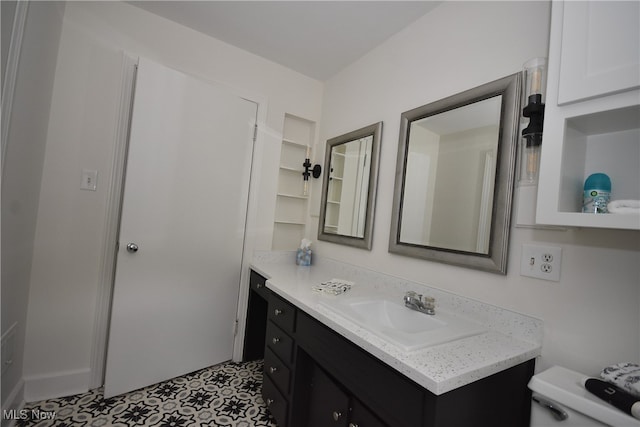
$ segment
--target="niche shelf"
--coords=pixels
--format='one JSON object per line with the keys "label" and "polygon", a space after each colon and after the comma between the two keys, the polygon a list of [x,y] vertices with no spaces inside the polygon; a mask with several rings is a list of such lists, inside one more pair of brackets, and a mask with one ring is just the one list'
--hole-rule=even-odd
{"label": "niche shelf", "polygon": [[593,173],[600,172],[606,173],[612,180],[611,200],[631,199],[640,200],[640,105],[626,107],[567,117],[561,122],[564,130],[561,156],[562,172],[557,183],[558,189],[558,197],[555,206],[556,217],[566,225],[607,228],[640,229],[640,215],[632,214],[590,214],[581,212],[583,185],[587,177]]}
{"label": "niche shelf", "polygon": [[285,114],[278,178],[278,184],[276,198],[276,207],[272,243],[272,250],[294,250],[299,246],[301,239],[305,237],[306,225],[306,219],[308,212],[308,195],[304,194],[303,167],[304,160],[310,152],[315,132],[315,123],[289,114]]}

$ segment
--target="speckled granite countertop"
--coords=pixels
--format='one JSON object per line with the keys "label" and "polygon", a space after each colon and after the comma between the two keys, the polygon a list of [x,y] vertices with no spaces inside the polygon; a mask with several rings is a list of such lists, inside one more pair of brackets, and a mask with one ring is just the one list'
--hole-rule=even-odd
{"label": "speckled granite countertop", "polygon": [[[540,355],[543,329],[541,320],[456,295],[420,284],[326,258],[314,257],[313,265],[309,267],[295,266],[295,252],[256,252],[250,267],[268,279],[267,287],[335,331],[433,393],[439,395],[519,364]],[[400,302],[406,290],[412,290],[435,297],[437,310],[442,310],[465,318],[481,324],[487,329],[485,333],[414,351],[407,352],[325,308],[318,302],[340,296],[325,295],[312,291],[311,287],[334,278],[345,279],[355,283],[352,289],[348,292],[350,296],[362,296],[372,292],[383,293]]]}

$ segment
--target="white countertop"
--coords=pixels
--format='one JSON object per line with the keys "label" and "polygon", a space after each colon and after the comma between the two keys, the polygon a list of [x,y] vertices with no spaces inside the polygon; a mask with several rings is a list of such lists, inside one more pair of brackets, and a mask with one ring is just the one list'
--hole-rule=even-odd
{"label": "white countertop", "polygon": [[[309,267],[295,266],[295,252],[256,252],[250,267],[267,278],[267,287],[313,317],[436,395],[444,393],[514,366],[540,355],[542,339],[542,321],[534,318],[423,285],[326,258],[314,257],[314,264]],[[320,305],[319,301],[341,297],[312,292],[312,286],[334,278],[345,279],[355,283],[348,295],[358,296],[373,292],[384,293],[401,301],[407,289],[436,297],[436,310],[441,309],[481,324],[487,328],[485,333],[406,353],[401,349]]]}

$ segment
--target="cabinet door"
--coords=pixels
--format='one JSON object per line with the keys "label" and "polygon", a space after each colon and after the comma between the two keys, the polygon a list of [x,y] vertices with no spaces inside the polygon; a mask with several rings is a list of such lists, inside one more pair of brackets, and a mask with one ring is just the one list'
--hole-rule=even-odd
{"label": "cabinet door", "polygon": [[350,422],[347,427],[386,427],[386,425],[379,420],[374,414],[360,402],[356,398],[352,399],[352,403],[350,415]]}
{"label": "cabinet door", "polygon": [[597,96],[628,90],[640,86],[640,1],[588,1],[572,2],[566,1],[564,5],[562,21],[562,46],[558,104],[563,104]]}
{"label": "cabinet door", "polygon": [[309,417],[307,427],[347,427],[349,406],[349,397],[323,370],[316,365],[313,365],[313,372],[309,406]]}

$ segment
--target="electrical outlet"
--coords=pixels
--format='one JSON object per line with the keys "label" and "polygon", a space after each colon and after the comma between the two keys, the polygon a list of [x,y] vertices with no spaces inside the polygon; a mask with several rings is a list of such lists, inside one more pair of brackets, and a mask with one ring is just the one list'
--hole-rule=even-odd
{"label": "electrical outlet", "polygon": [[91,170],[83,169],[82,172],[81,184],[80,188],[83,190],[96,191],[97,189],[97,180],[98,170]]}
{"label": "electrical outlet", "polygon": [[560,281],[561,260],[562,248],[551,246],[540,246],[538,245],[522,244],[521,271],[521,275],[552,281]]}

